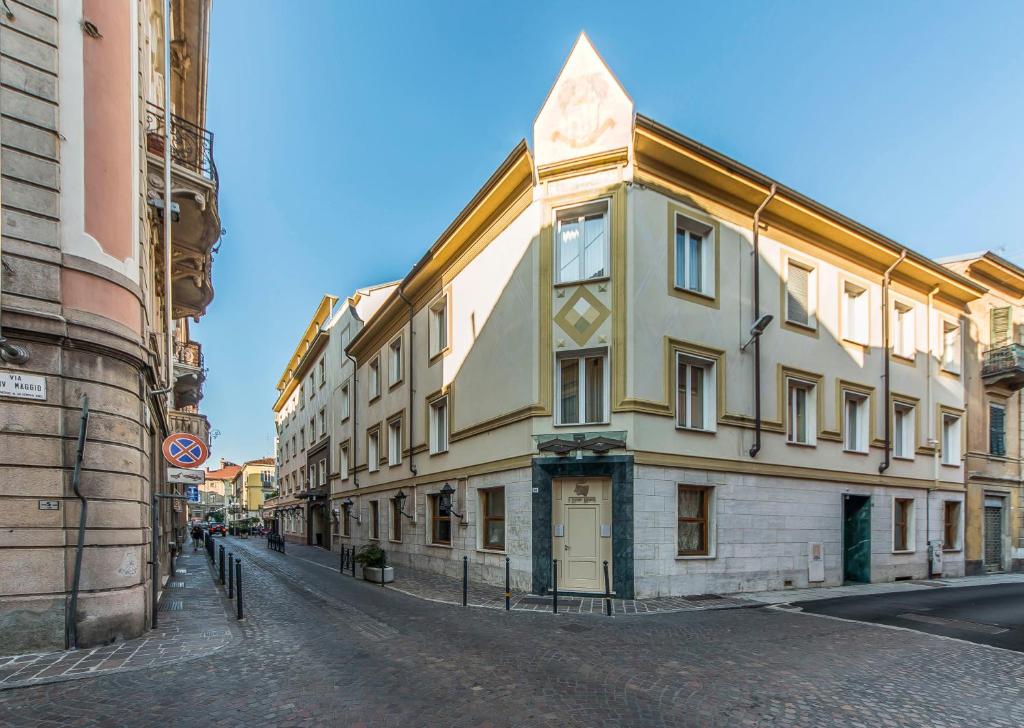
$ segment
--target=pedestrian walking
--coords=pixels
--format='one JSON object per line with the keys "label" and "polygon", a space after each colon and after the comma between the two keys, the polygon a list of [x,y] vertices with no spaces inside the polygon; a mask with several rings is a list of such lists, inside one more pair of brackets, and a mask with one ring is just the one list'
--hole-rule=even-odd
{"label": "pedestrian walking", "polygon": [[191,532],[192,537],[193,541],[193,548],[194,552],[198,550],[203,540],[203,529],[197,524],[195,524]]}

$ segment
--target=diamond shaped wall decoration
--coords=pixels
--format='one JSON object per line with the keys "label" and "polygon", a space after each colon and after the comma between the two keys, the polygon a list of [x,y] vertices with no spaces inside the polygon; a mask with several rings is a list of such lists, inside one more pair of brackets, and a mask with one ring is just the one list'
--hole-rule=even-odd
{"label": "diamond shaped wall decoration", "polygon": [[592,293],[582,285],[575,290],[555,316],[554,320],[577,345],[582,346],[586,344],[608,317],[610,313],[609,309]]}

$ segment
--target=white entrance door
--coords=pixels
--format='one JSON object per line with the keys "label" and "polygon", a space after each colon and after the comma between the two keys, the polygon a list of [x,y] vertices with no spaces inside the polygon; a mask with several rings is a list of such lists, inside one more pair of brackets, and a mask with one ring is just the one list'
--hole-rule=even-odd
{"label": "white entrance door", "polygon": [[603,479],[563,479],[554,483],[553,512],[554,526],[553,555],[558,561],[558,587],[567,591],[604,592],[603,561],[609,561],[609,579],[611,564],[611,526],[610,481]]}

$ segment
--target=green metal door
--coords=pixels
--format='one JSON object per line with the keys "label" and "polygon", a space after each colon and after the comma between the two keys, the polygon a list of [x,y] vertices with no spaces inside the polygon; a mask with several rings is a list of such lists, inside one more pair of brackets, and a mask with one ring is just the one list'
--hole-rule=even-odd
{"label": "green metal door", "polygon": [[869,583],[870,578],[871,543],[870,538],[870,498],[866,496],[845,495],[844,499],[843,530],[843,571],[844,581]]}

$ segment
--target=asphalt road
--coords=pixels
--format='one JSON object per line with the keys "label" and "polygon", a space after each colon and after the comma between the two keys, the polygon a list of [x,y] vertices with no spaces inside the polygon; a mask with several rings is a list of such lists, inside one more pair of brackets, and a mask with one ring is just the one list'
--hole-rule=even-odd
{"label": "asphalt road", "polygon": [[1015,583],[986,586],[949,588],[939,587],[917,591],[800,602],[803,611],[865,622],[897,626],[938,635],[1024,652],[1024,584]]}

